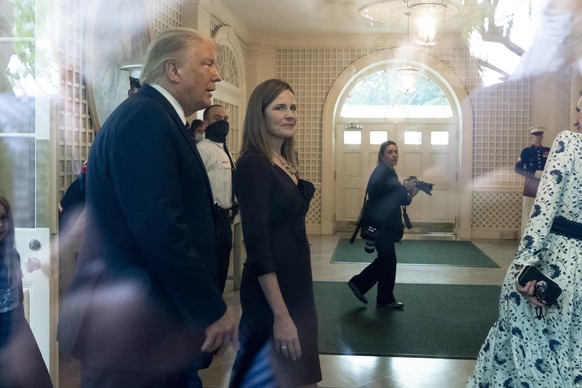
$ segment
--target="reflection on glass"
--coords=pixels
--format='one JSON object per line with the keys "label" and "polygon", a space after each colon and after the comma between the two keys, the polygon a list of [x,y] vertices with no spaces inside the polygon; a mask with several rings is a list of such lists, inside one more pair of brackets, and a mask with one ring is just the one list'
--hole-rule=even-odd
{"label": "reflection on glass", "polygon": [[408,145],[421,145],[422,143],[422,131],[405,131],[404,134],[404,143]]}
{"label": "reflection on glass", "polygon": [[362,134],[361,136],[361,131],[344,131],[344,139],[343,144],[348,145],[357,145],[361,144],[361,140]]}
{"label": "reflection on glass", "polygon": [[372,145],[376,145],[381,144],[386,141],[388,140],[388,135],[387,131],[370,131],[370,144]]}
{"label": "reflection on glass", "polygon": [[35,228],[35,167],[36,163],[35,152],[35,139],[31,137],[2,137],[0,132],[0,193],[8,198],[11,204],[16,227],[23,228]]}
{"label": "reflection on glass", "polygon": [[342,106],[340,114],[342,118],[409,118],[413,117],[434,118],[449,118],[453,116],[451,106],[442,89],[432,80],[417,71],[416,86],[414,91],[403,92],[399,87],[400,76],[396,69],[382,69],[360,79],[354,84]]}
{"label": "reflection on glass", "polygon": [[449,143],[449,132],[447,131],[431,131],[431,145],[448,145]]}
{"label": "reflection on glass", "polygon": [[34,117],[34,107],[35,101],[34,97],[26,96],[15,96],[10,93],[0,93],[0,134],[5,133],[35,134]]}

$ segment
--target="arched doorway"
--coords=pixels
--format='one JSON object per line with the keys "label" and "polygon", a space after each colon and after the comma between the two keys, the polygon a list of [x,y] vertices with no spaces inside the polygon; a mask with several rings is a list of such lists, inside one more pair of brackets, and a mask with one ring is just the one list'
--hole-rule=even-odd
{"label": "arched doorway", "polygon": [[227,144],[229,149],[236,157],[240,151],[242,135],[241,131],[243,118],[246,77],[244,65],[243,52],[240,42],[233,29],[229,26],[223,26],[216,31],[214,38],[220,44],[221,48],[218,55],[218,59],[222,80],[214,94],[213,103],[222,105],[226,108],[230,116],[230,131],[227,140]]}
{"label": "arched doorway", "polygon": [[[402,176],[426,174],[426,180],[432,179],[443,189],[437,194],[435,190],[432,197],[421,198],[413,213],[418,222],[429,221],[450,224],[455,233],[461,237],[470,237],[470,187],[471,165],[472,117],[467,94],[458,78],[443,64],[436,59],[422,52],[411,51],[407,54],[409,63],[421,70],[422,74],[441,88],[451,108],[451,118],[433,119],[428,127],[423,120],[410,117],[397,120],[385,117],[368,121],[361,129],[364,142],[368,145],[348,153],[343,140],[345,127],[351,125],[341,115],[341,108],[354,85],[366,76],[382,69],[393,68],[402,63],[401,51],[393,49],[372,54],[357,61],[340,75],[331,89],[324,107],[323,130],[323,160],[322,233],[332,233],[357,216],[365,190],[365,183],[375,163],[379,144],[369,145],[373,131],[377,135],[383,132],[399,144],[402,155],[398,173]],[[406,143],[405,137],[410,136],[428,140],[424,144],[430,145],[430,139],[448,132],[448,144],[438,144],[434,147]],[[357,176],[361,182],[352,181],[346,185],[346,176]]]}

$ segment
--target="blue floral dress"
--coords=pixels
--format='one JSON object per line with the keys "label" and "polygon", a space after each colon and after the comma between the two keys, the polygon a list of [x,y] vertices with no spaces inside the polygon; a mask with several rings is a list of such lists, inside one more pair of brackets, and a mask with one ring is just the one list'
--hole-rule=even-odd
{"label": "blue floral dress", "polygon": [[[541,181],[530,219],[513,262],[509,267],[501,292],[499,312],[499,318],[490,331],[479,353],[475,370],[468,382],[467,387],[582,387],[582,239],[551,231],[557,216],[582,224],[582,134],[564,130],[555,138]],[[513,264],[533,265],[555,281],[563,290],[557,304],[544,309],[544,317],[537,320],[535,307],[516,291],[515,284],[519,272]]]}

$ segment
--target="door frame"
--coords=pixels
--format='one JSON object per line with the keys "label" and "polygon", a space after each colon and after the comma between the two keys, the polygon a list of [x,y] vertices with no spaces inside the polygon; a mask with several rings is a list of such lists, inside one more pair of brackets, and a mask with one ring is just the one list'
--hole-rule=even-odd
{"label": "door frame", "polygon": [[[458,149],[457,166],[459,173],[457,180],[457,220],[454,232],[461,238],[471,238],[472,157],[473,117],[469,97],[460,79],[444,64],[437,59],[425,53],[415,50],[410,50],[408,59],[411,65],[417,67],[429,78],[438,83],[446,94],[453,110],[453,115],[457,118],[459,131],[457,138]],[[401,60],[398,49],[387,49],[363,57],[356,61],[343,71],[331,87],[324,105],[322,127],[322,219],[320,229],[320,234],[334,234],[335,204],[335,184],[336,160],[334,144],[335,127],[341,104],[352,83],[359,79],[362,74],[369,73],[371,68],[380,68],[389,63]]]}

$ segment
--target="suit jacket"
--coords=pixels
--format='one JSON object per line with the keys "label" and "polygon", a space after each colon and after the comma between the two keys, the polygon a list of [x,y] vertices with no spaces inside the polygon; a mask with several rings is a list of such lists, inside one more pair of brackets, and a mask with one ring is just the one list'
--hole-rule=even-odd
{"label": "suit jacket", "polygon": [[61,349],[99,367],[107,367],[152,370],[159,367],[164,372],[185,366],[200,348],[205,328],[220,318],[227,310],[216,284],[215,248],[215,228],[212,213],[213,200],[208,177],[194,142],[172,105],[156,89],[146,85],[136,94],[127,99],[112,113],[96,136],[90,152],[87,175],[87,230],[76,273],[67,297],[62,304],[59,337]]}

